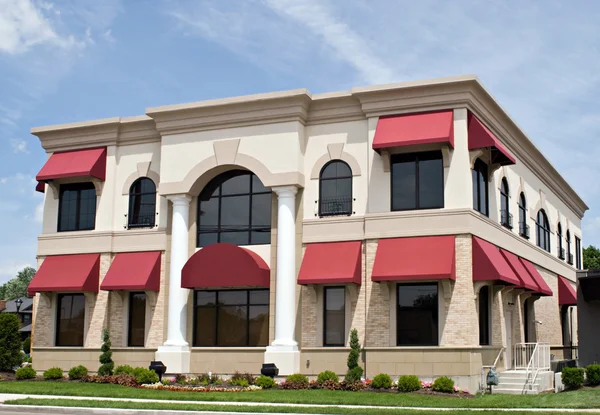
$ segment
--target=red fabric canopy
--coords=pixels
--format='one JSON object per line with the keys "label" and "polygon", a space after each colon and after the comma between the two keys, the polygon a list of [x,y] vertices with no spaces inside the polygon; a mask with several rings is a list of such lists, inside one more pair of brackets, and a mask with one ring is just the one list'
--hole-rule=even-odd
{"label": "red fabric canopy", "polygon": [[182,269],[182,288],[247,287],[253,287],[270,288],[270,269],[263,259],[253,251],[227,243],[217,243],[201,249],[190,258]]}
{"label": "red fabric canopy", "polygon": [[43,182],[38,182],[35,188],[36,191],[38,192],[45,193],[45,183]]}
{"label": "red fabric canopy", "polygon": [[549,296],[553,295],[552,291],[534,265],[530,262],[522,258],[519,258],[525,268],[529,273],[532,278],[536,283],[539,287],[538,292],[540,295]]}
{"label": "red fabric canopy", "polygon": [[529,273],[524,267],[518,256],[514,254],[503,249],[500,250],[502,254],[509,264],[517,277],[520,281],[519,287],[527,289],[536,292],[540,289]]}
{"label": "red fabric canopy", "polygon": [[372,281],[406,281],[448,279],[455,280],[455,236],[444,236],[410,237],[403,238],[379,239],[372,274]]}
{"label": "red fabric canopy", "polygon": [[100,289],[108,291],[115,291],[119,290],[126,291],[159,291],[160,283],[161,252],[154,251],[154,252],[117,253],[102,283]]}
{"label": "red fabric canopy", "polygon": [[516,163],[515,159],[500,141],[475,115],[469,112],[468,119],[468,146],[469,150],[473,150],[483,148],[491,148],[492,152],[492,163],[497,163],[503,165],[510,165]]}
{"label": "red fabric canopy", "polygon": [[577,295],[569,280],[564,277],[559,275],[558,278],[558,299],[559,305],[573,306],[577,304]]}
{"label": "red fabric canopy", "polygon": [[374,150],[378,150],[386,148],[435,143],[448,143],[453,147],[454,143],[453,128],[453,111],[448,111],[402,115],[387,117],[381,117],[378,121],[372,146]]}
{"label": "red fabric canopy", "polygon": [[315,284],[342,284],[353,283],[359,285],[361,284],[362,257],[361,253],[362,245],[362,241],[350,241],[348,242],[316,243],[307,245],[298,278],[298,284],[302,285]]}
{"label": "red fabric canopy", "polygon": [[474,236],[473,235],[472,254],[473,276],[473,281],[500,281],[508,284],[520,286],[520,282],[513,270],[500,252],[499,248],[489,242]]}
{"label": "red fabric canopy", "polygon": [[77,255],[47,256],[43,262],[28,287],[28,295],[32,296],[38,292],[98,292],[99,280],[100,254],[81,254]]}
{"label": "red fabric canopy", "polygon": [[104,181],[106,174],[106,147],[101,148],[87,149],[53,153],[35,178],[39,181],[46,181],[63,178],[84,177],[93,177]]}

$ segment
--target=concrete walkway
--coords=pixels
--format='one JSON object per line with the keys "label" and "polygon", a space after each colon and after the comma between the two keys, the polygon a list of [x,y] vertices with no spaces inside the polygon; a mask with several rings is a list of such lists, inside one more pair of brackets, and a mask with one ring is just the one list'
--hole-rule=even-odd
{"label": "concrete walkway", "polygon": [[[0,403],[11,400],[31,398],[38,399],[59,399],[82,400],[97,400],[121,402],[184,404],[211,405],[252,407],[261,406],[296,408],[310,407],[311,408],[343,408],[366,409],[384,409],[407,410],[438,412],[448,411],[495,412],[530,412],[534,413],[549,412],[578,413],[589,413],[600,414],[600,409],[541,408],[443,408],[421,407],[383,406],[361,405],[306,404],[253,402],[209,401],[162,400],[126,398],[93,397],[17,394],[0,394]],[[131,410],[131,413],[159,413],[154,410]],[[44,407],[26,406],[32,410],[40,408],[49,410],[60,407]],[[124,409],[102,409],[110,412],[115,411],[124,413]],[[12,406],[3,406],[3,408],[10,408],[13,410],[18,407]],[[91,408],[85,408],[88,413],[93,413]],[[180,413],[191,414],[195,412],[183,411]],[[101,413],[100,409],[93,411],[95,413]],[[210,412],[201,412],[200,413],[206,414]],[[52,411],[52,413],[61,413]]]}

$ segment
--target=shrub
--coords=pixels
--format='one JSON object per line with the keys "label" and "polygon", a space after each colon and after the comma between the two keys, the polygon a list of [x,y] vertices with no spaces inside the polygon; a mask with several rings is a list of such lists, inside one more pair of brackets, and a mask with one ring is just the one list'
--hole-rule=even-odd
{"label": "shrub", "polygon": [[132,366],[128,365],[120,365],[119,367],[118,365],[114,371],[114,375],[120,375],[124,374],[129,375],[133,375],[134,373],[134,369]]}
{"label": "shrub", "polygon": [[64,377],[64,373],[62,369],[57,367],[53,367],[55,368],[50,368],[45,371],[44,370],[43,376],[44,380],[56,380],[63,379]]}
{"label": "shrub", "polygon": [[68,376],[70,380],[77,380],[82,379],[88,375],[88,370],[85,366],[81,365],[69,369]]}
{"label": "shrub", "polygon": [[31,339],[32,338],[28,337],[23,341],[22,350],[28,355],[29,355],[31,350]]}
{"label": "shrub", "polygon": [[187,379],[187,384],[191,386],[196,386],[200,385],[201,382],[199,378],[197,377],[193,377],[189,379]]}
{"label": "shrub", "polygon": [[576,389],[582,386],[584,382],[584,368],[574,368],[566,367],[562,369],[561,377],[562,381],[566,389]]}
{"label": "shrub", "polygon": [[183,385],[188,383],[189,381],[185,375],[181,374],[177,374],[175,377],[174,383]]}
{"label": "shrub", "polygon": [[340,390],[342,389],[341,384],[336,380],[332,379],[328,379],[323,382],[320,385],[321,388],[327,390]]}
{"label": "shrub", "polygon": [[410,392],[417,391],[421,389],[421,383],[419,379],[416,375],[407,375],[401,376],[398,380],[397,384],[399,392]]}
{"label": "shrub", "polygon": [[363,374],[363,370],[362,367],[358,366],[354,368],[349,370],[345,376],[344,381],[347,383],[352,383],[357,382],[361,380]]}
{"label": "shrub", "polygon": [[98,375],[113,375],[114,363],[112,359],[111,343],[110,336],[108,329],[104,329],[102,335],[103,339],[103,343],[101,347],[102,354],[100,356],[99,361],[101,365],[98,370]]}
{"label": "shrub", "polygon": [[23,380],[32,379],[36,378],[37,373],[36,372],[31,366],[26,366],[21,368],[17,369],[16,374],[16,379],[19,380]]}
{"label": "shrub", "polygon": [[382,373],[380,373],[373,378],[371,385],[374,389],[389,389],[392,385],[392,380],[389,375]]}
{"label": "shrub", "polygon": [[97,383],[107,383],[121,385],[123,386],[136,387],[137,383],[135,377],[131,375],[123,374],[118,375],[110,375],[100,376],[94,375],[88,376],[83,379],[84,382]]}
{"label": "shrub", "polygon": [[232,380],[233,381],[237,382],[240,380],[245,380],[248,384],[249,385],[254,384],[255,380],[255,378],[252,374],[248,373],[241,373],[236,371],[233,375],[230,380],[230,384]]}
{"label": "shrub", "polygon": [[255,383],[258,386],[264,389],[270,389],[276,386],[276,383],[273,378],[263,375],[261,375],[256,378]]}
{"label": "shrub", "polygon": [[600,364],[595,363],[587,366],[585,372],[586,370],[586,375],[588,384],[592,386],[595,386],[600,385]]}
{"label": "shrub", "polygon": [[134,371],[135,378],[137,384],[154,384],[159,382],[158,375],[153,371],[148,369],[142,368],[136,368]]}
{"label": "shrub", "polygon": [[18,318],[15,314],[7,313],[0,313],[0,345],[3,345],[0,348],[0,371],[12,371],[23,363],[22,349],[22,344],[19,331],[20,329],[20,322]]}
{"label": "shrub", "polygon": [[436,379],[435,380],[432,385],[432,389],[437,392],[450,393],[454,392],[454,381],[446,376],[443,376]]}
{"label": "shrub", "polygon": [[366,386],[362,381],[347,382],[345,379],[344,381],[340,383],[340,388],[347,391],[352,391],[354,392],[363,390],[367,387]]}
{"label": "shrub", "polygon": [[297,373],[287,376],[286,381],[280,385],[284,389],[308,389],[309,385],[308,379],[305,375]]}
{"label": "shrub", "polygon": [[322,386],[325,381],[330,381],[339,382],[339,379],[337,375],[332,371],[327,370],[318,374],[317,381],[318,384]]}
{"label": "shrub", "polygon": [[347,364],[349,371],[359,366],[358,362],[359,362],[360,353],[361,349],[358,337],[357,329],[352,329],[350,335],[350,347],[351,349],[347,360]]}
{"label": "shrub", "polygon": [[161,384],[166,385],[171,385],[173,383],[171,379],[167,378],[163,378],[160,382]]}
{"label": "shrub", "polygon": [[247,379],[241,378],[232,378],[229,380],[229,384],[233,386],[246,387],[250,386],[249,385],[249,383]]}

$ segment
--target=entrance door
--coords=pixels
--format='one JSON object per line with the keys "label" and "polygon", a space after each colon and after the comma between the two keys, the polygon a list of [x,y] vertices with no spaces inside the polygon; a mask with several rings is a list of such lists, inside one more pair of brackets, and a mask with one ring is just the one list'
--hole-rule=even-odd
{"label": "entrance door", "polygon": [[513,368],[512,355],[512,313],[508,310],[505,314],[506,339],[505,365],[507,369]]}

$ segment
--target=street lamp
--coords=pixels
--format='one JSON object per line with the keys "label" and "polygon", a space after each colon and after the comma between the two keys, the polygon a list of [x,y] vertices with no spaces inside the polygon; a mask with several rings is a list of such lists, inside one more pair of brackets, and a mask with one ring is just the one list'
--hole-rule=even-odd
{"label": "street lamp", "polygon": [[15,300],[16,310],[17,314],[18,314],[23,303],[23,300],[19,297]]}

